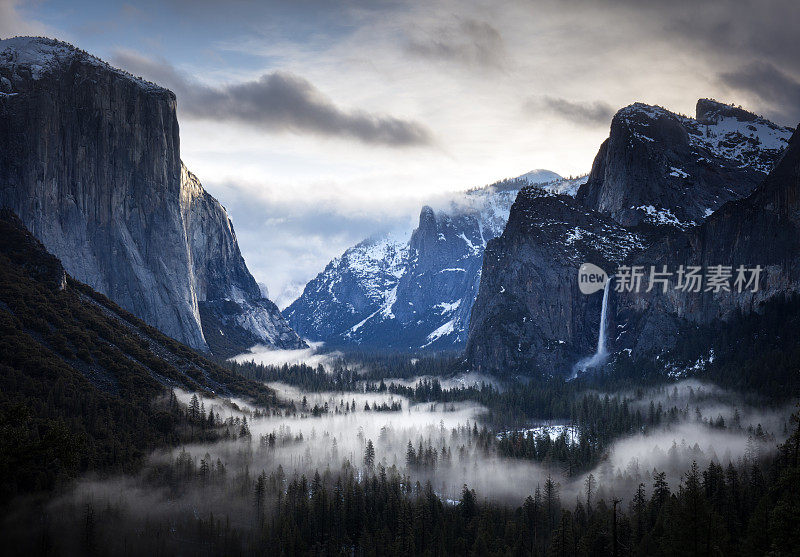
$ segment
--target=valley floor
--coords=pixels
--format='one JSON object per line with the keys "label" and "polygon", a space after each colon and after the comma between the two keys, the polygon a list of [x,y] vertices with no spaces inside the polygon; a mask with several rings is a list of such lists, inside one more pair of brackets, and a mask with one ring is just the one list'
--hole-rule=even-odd
{"label": "valley floor", "polygon": [[[260,379],[276,392],[279,403],[266,409],[243,398],[218,398],[175,388],[173,401],[188,423],[181,445],[154,451],[137,473],[86,476],[43,502],[22,498],[4,518],[3,534],[21,554],[282,554],[337,555],[477,554],[591,555],[752,554],[772,549],[775,555],[788,554],[796,538],[788,518],[800,508],[796,492],[788,488],[800,473],[797,456],[798,434],[790,403],[758,407],[728,388],[694,379],[608,393],[571,383],[465,382],[464,377],[380,378],[343,361],[323,367],[229,364],[241,375]],[[522,398],[509,422],[502,406],[511,397]]]}

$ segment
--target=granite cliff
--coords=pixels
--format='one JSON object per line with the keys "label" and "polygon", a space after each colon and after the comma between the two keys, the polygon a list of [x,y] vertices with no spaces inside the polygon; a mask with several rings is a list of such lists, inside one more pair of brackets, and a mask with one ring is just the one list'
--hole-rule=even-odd
{"label": "granite cliff", "polygon": [[[465,363],[476,370],[530,374],[566,374],[581,358],[591,355],[597,347],[603,292],[585,296],[578,289],[577,272],[582,262],[594,263],[613,275],[620,266],[641,266],[644,272],[665,266],[673,273],[665,293],[659,287],[646,292],[647,276],[640,291],[610,292],[606,316],[606,341],[611,351],[629,349],[636,355],[657,353],[675,344],[681,332],[759,310],[764,301],[798,291],[798,167],[800,144],[797,134],[742,109],[701,98],[694,119],[640,103],[623,108],[613,118],[609,137],[601,146],[587,180],[574,199],[527,187],[519,193],[502,236],[487,243],[478,296],[472,309]],[[709,268],[717,265],[732,266],[731,287],[739,265],[764,267],[758,292],[713,291],[687,292],[676,287],[679,266]]]}
{"label": "granite cliff", "polygon": [[587,181],[578,192],[577,200],[587,207],[606,214],[625,226],[647,223],[685,228],[698,224],[727,202],[747,196],[765,177],[786,147],[792,131],[744,110],[708,99],[699,99],[696,108],[696,119],[673,113],[660,107],[637,103],[621,109],[612,119],[609,137],[600,147]]}
{"label": "granite cliff", "polygon": [[[0,41],[0,205],[12,209],[35,236],[62,262],[67,272],[167,334],[194,348],[229,353],[259,342],[292,349],[304,345],[268,300],[263,300],[242,259],[226,212],[181,165],[175,95],[170,91],[123,72],[68,44],[45,38],[19,37]],[[239,342],[217,342],[230,329]],[[215,317],[203,319],[204,308]]]}

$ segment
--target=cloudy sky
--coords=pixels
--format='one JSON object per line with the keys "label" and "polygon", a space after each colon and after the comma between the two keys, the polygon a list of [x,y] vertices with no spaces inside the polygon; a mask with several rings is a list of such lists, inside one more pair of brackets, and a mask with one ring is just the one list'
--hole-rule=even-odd
{"label": "cloudy sky", "polygon": [[112,63],[172,89],[178,96],[182,159],[229,211],[249,268],[279,302],[286,302],[293,287],[304,283],[350,245],[375,232],[410,226],[424,201],[542,167],[571,176],[587,172],[616,109],[639,100],[691,115],[700,96],[736,103],[792,127],[800,121],[800,9],[795,0],[663,1],[638,0],[422,1],[354,1],[299,0],[279,2],[189,0],[129,1],[38,0],[31,2],[0,0],[0,37],[34,33],[64,39]]}

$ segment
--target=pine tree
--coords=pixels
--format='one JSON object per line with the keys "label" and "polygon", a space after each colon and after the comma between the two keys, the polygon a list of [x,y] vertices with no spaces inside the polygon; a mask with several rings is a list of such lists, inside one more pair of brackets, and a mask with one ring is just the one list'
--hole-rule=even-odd
{"label": "pine tree", "polygon": [[587,513],[590,517],[592,513],[592,496],[595,491],[597,486],[597,482],[595,478],[591,472],[584,481],[584,485],[586,494],[586,505]]}
{"label": "pine tree", "polygon": [[198,419],[200,411],[200,405],[199,400],[196,394],[193,394],[190,402],[188,411],[189,415],[189,419],[195,423]]}
{"label": "pine tree", "polygon": [[262,516],[265,499],[266,489],[266,475],[263,470],[262,473],[258,476],[255,487],[255,503],[257,514],[258,520]]}
{"label": "pine tree", "polygon": [[646,530],[646,513],[647,501],[645,495],[645,487],[643,483],[640,483],[634,496],[631,506],[631,512],[633,516],[634,535],[634,539],[637,543],[640,542]]}
{"label": "pine tree", "polygon": [[474,491],[469,489],[465,483],[462,489],[461,500],[459,504],[461,509],[462,515],[467,523],[476,514],[477,504],[477,499]]}
{"label": "pine tree", "polygon": [[364,465],[369,471],[373,470],[375,462],[375,451],[373,443],[370,438],[367,442],[364,454]]}
{"label": "pine tree", "polygon": [[410,440],[407,445],[406,458],[406,464],[409,469],[415,468],[417,464],[417,456],[414,448]]}
{"label": "pine tree", "polygon": [[560,485],[553,480],[551,475],[549,473],[545,483],[544,491],[545,507],[547,515],[549,527],[552,530],[557,522],[560,511],[560,496],[559,498]]}

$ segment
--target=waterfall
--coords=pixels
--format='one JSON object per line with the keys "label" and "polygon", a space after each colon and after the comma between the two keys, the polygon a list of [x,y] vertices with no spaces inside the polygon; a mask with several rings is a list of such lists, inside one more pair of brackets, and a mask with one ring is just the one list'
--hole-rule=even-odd
{"label": "waterfall", "polygon": [[611,276],[605,283],[602,302],[600,323],[598,340],[596,352],[593,358],[605,357],[606,353],[606,320],[608,296],[611,282]]}
{"label": "waterfall", "polygon": [[608,278],[604,286],[601,310],[600,322],[596,352],[591,356],[582,359],[574,366],[572,375],[569,379],[574,379],[580,373],[603,364],[607,358],[606,339],[606,330],[607,314],[608,296],[613,276]]}

